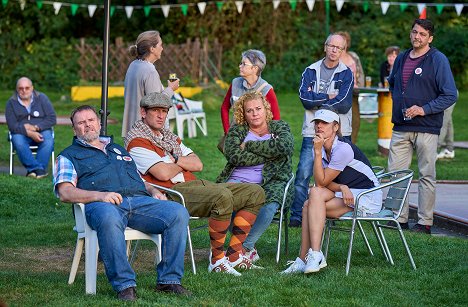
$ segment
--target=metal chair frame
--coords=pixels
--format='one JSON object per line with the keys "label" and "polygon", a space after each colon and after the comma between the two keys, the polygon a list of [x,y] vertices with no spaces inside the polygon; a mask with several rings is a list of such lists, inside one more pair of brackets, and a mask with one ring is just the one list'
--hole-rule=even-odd
{"label": "metal chair frame", "polygon": [[288,221],[288,214],[289,208],[287,205],[287,198],[289,189],[292,185],[295,177],[294,173],[291,173],[291,177],[288,181],[286,185],[284,190],[283,199],[281,207],[277,209],[276,216],[280,216],[275,219],[278,223],[278,238],[277,243],[276,262],[279,263],[280,256],[281,250],[282,232],[283,224],[284,222],[285,250],[285,254],[288,255],[289,240]]}

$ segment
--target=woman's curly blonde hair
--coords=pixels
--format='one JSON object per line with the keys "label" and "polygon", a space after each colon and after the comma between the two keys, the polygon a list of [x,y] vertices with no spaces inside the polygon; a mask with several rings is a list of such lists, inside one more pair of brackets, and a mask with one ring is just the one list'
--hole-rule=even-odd
{"label": "woman's curly blonde hair", "polygon": [[241,96],[236,102],[234,106],[234,118],[237,125],[243,125],[247,124],[244,114],[245,114],[245,104],[250,101],[260,99],[262,102],[266,112],[266,121],[268,122],[272,120],[273,116],[271,109],[271,105],[270,104],[261,93],[257,92],[250,92]]}

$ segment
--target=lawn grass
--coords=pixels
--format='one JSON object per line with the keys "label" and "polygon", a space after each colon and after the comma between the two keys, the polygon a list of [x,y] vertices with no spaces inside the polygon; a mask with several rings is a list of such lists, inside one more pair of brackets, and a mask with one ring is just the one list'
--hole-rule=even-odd
{"label": "lawn grass", "polygon": [[[370,257],[358,234],[356,241],[350,275],[345,277],[347,238],[345,234],[333,234],[327,269],[311,276],[281,276],[277,273],[284,269],[285,261],[296,257],[300,242],[300,229],[290,229],[290,256],[282,255],[279,266],[275,262],[276,226],[272,225],[260,240],[257,245],[261,258],[260,263],[266,270],[245,272],[240,278],[207,272],[209,240],[207,230],[193,232],[193,242],[196,250],[198,274],[193,276],[188,257],[185,262],[186,273],[182,283],[195,294],[190,298],[158,294],[152,291],[156,278],[152,263],[154,257],[152,243],[143,243],[135,263],[139,294],[138,306],[196,305],[211,306],[247,306],[330,305],[334,306],[393,305],[466,306],[468,302],[468,259],[466,255],[468,244],[467,239],[430,236],[411,233],[406,235],[418,269],[413,272],[397,235],[389,232],[387,238],[396,263],[393,267],[386,263],[375,240],[370,240],[376,256]],[[84,295],[84,282],[83,263],[81,263],[75,283],[69,287],[67,281],[77,234],[72,230],[74,223],[70,205],[61,203],[53,196],[50,178],[43,180],[0,174],[0,300],[11,306],[95,306],[121,305],[107,281],[100,263],[96,296]],[[224,158],[215,147],[222,132],[219,111],[224,92],[210,88],[201,95],[208,121],[208,136],[183,141],[196,152],[204,163],[204,169],[200,177],[213,180],[224,165]],[[294,167],[296,167],[301,142],[302,108],[295,93],[279,93],[282,117],[289,122],[295,137]],[[468,179],[468,150],[458,150],[455,160],[437,164],[438,179]],[[371,123],[363,122],[358,143],[374,164],[386,165],[386,159],[377,154],[377,121]],[[468,105],[468,93],[463,91],[454,113],[456,140],[468,140],[468,132],[466,128]],[[56,153],[70,144],[72,135],[70,127],[56,126]],[[64,93],[52,93],[50,96],[59,115],[66,115],[78,104],[59,99]],[[123,99],[111,99],[109,103],[110,117],[121,122],[123,107]],[[8,145],[5,138],[0,138],[0,163],[4,165],[8,162]],[[107,133],[116,135],[116,141],[122,143],[120,136],[120,124],[111,124]],[[0,91],[0,110],[4,108],[4,103],[11,92]],[[0,134],[6,135],[6,125],[0,125]],[[88,103],[99,106],[101,101],[93,100]]]}

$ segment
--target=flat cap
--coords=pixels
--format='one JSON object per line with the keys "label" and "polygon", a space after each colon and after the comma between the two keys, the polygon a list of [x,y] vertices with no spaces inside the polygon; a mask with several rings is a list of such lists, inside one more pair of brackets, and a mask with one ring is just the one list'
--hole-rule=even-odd
{"label": "flat cap", "polygon": [[155,108],[157,107],[162,108],[166,108],[168,109],[172,107],[172,103],[171,99],[167,95],[163,93],[154,92],[148,94],[141,99],[140,103],[140,107],[147,108]]}

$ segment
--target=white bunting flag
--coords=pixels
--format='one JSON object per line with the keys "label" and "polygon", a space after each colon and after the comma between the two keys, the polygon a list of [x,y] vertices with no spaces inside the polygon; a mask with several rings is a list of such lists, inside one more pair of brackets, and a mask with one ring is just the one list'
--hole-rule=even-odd
{"label": "white bunting flag", "polygon": [[53,2],[53,6],[55,11],[54,10],[55,15],[59,15],[58,14],[62,5],[62,3],[58,2]]}
{"label": "white bunting flag", "polygon": [[125,10],[127,18],[129,19],[131,18],[134,7],[132,6],[125,6]]}
{"label": "white bunting flag", "polygon": [[278,7],[280,3],[280,0],[274,0],[273,3],[273,8],[276,10]]}
{"label": "white bunting flag", "polygon": [[335,1],[336,5],[337,11],[340,12],[343,6],[344,2],[344,0],[337,0]]}
{"label": "white bunting flag", "polygon": [[381,2],[381,4],[382,14],[385,15],[388,10],[388,9],[390,5],[390,3],[388,2]]}
{"label": "white bunting flag", "polygon": [[97,8],[97,5],[88,5],[88,10],[90,18],[92,18]]}
{"label": "white bunting flag", "polygon": [[20,0],[20,4],[21,10],[24,10],[26,3],[26,1],[24,0]]}
{"label": "white bunting flag", "polygon": [[306,0],[306,3],[308,8],[310,12],[313,10],[315,2],[315,0]]}
{"label": "white bunting flag", "polygon": [[202,15],[203,15],[206,7],[206,2],[199,2],[198,1],[197,6],[201,14]]}
{"label": "white bunting flag", "polygon": [[161,7],[164,17],[167,18],[169,13],[170,7],[170,5],[162,5]]}
{"label": "white bunting flag", "polygon": [[460,16],[464,6],[464,4],[455,4],[455,8],[458,16]]}
{"label": "white bunting flag", "polygon": [[243,3],[245,2],[241,1],[235,1],[235,3],[238,13],[241,14],[243,9]]}
{"label": "white bunting flag", "polygon": [[421,14],[426,6],[426,4],[424,3],[418,3],[417,6],[419,15],[420,14]]}

